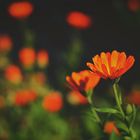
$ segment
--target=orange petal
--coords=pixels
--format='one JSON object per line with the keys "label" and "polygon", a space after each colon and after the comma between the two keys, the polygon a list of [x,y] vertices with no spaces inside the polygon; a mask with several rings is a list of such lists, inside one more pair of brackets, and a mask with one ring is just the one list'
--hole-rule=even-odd
{"label": "orange petal", "polygon": [[119,52],[118,52],[115,50],[114,50],[111,55],[111,67],[116,67],[117,65],[118,58]]}
{"label": "orange petal", "polygon": [[123,52],[121,52],[118,57],[117,68],[118,69],[120,69],[124,67],[126,60],[126,54]]}
{"label": "orange petal", "polygon": [[99,83],[100,79],[100,78],[97,74],[93,73],[90,73],[89,75],[89,79],[86,84],[86,88],[85,86],[86,91],[92,89]]}
{"label": "orange petal", "polygon": [[94,72],[97,70],[95,66],[91,63],[87,62],[86,65]]}
{"label": "orange petal", "polygon": [[75,72],[72,73],[72,78],[77,85],[80,86],[80,82],[81,78],[80,74],[79,74]]}
{"label": "orange petal", "polygon": [[78,88],[73,80],[70,76],[66,76],[66,81],[68,82],[72,89],[77,90],[78,90]]}
{"label": "orange petal", "polygon": [[92,58],[94,64],[98,71],[102,72],[102,68],[101,64],[102,66],[102,61],[99,55],[96,55],[96,56]]}
{"label": "orange petal", "polygon": [[108,74],[110,74],[110,69],[108,61],[108,57],[107,57],[106,53],[102,52],[101,55],[102,64],[104,64],[106,68]]}

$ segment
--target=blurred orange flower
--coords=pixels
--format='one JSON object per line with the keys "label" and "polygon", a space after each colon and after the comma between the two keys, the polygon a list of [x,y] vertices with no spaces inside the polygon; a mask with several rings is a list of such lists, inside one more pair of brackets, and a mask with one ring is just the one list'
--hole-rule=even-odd
{"label": "blurred orange flower", "polygon": [[15,96],[15,105],[20,106],[24,106],[30,103],[31,102],[35,101],[37,97],[37,94],[32,90],[21,90],[17,92]]}
{"label": "blurred orange flower", "polygon": [[32,48],[24,48],[20,50],[19,55],[19,59],[23,65],[23,66],[27,68],[32,67],[35,62],[35,56],[36,58],[35,50]]}
{"label": "blurred orange flower", "polygon": [[85,29],[91,26],[91,18],[87,15],[81,12],[75,11],[71,12],[67,15],[66,21],[68,22],[69,26],[70,25],[77,28],[81,29]]}
{"label": "blurred orange flower", "polygon": [[129,10],[133,12],[138,12],[136,11],[140,10],[140,1],[138,0],[128,0],[128,6]]}
{"label": "blurred orange flower", "polygon": [[57,112],[61,110],[63,105],[63,101],[60,93],[58,92],[52,92],[50,93],[44,97],[44,99],[42,103],[43,108],[48,111],[51,112]]}
{"label": "blurred orange flower", "polygon": [[87,92],[89,90],[93,89],[98,83],[100,79],[100,77],[96,74],[87,70],[82,70],[84,71],[77,72],[73,72],[71,76],[72,77],[68,76],[66,77],[66,81],[69,83],[73,90],[75,90],[81,92],[85,91]]}
{"label": "blurred orange flower", "polygon": [[37,55],[37,62],[39,67],[41,68],[45,68],[48,64],[49,60],[49,56],[47,51],[44,50],[40,50]]}
{"label": "blurred orange flower", "polygon": [[12,64],[8,66],[5,70],[5,78],[9,81],[14,84],[19,84],[22,80],[23,79],[21,71],[19,67],[15,65]]}
{"label": "blurred orange flower", "polygon": [[15,2],[11,4],[8,8],[8,11],[11,16],[15,18],[22,19],[23,19],[31,15],[33,11],[33,7],[32,3],[25,1],[27,2],[23,1],[25,2],[21,1],[23,2]]}
{"label": "blurred orange flower", "polygon": [[104,128],[104,132],[108,134],[111,134],[113,131],[116,135],[120,135],[120,133],[118,129],[115,124],[115,122],[111,121],[109,121],[105,123]]}
{"label": "blurred orange flower", "polygon": [[8,51],[11,50],[12,46],[12,42],[11,38],[7,35],[0,35],[0,52]]}
{"label": "blurred orange flower", "polygon": [[136,91],[138,90],[134,91],[127,97],[128,102],[136,105],[140,105],[140,91]]}
{"label": "blurred orange flower", "polygon": [[100,76],[105,79],[110,78],[110,79],[114,79],[119,77],[129,70],[133,65],[135,60],[133,56],[129,56],[127,59],[125,52],[119,52],[115,50],[111,53],[110,52],[106,52],[108,53],[102,52],[99,57],[99,55],[94,56],[92,59],[94,64],[88,62],[87,65],[92,71],[96,73]]}
{"label": "blurred orange flower", "polygon": [[67,97],[69,102],[74,105],[85,104],[89,103],[88,102],[85,96],[84,96],[80,93],[76,91],[71,91],[68,95]]}

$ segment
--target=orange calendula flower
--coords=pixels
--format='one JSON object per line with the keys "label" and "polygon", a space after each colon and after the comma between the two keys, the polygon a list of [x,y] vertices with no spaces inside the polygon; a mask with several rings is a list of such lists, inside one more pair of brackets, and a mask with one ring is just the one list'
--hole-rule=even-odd
{"label": "orange calendula flower", "polygon": [[36,58],[35,50],[32,48],[24,48],[20,50],[19,55],[19,59],[23,65],[23,66],[27,68],[32,67],[35,62],[35,56]]}
{"label": "orange calendula flower", "polygon": [[140,1],[138,0],[128,0],[128,9],[133,12],[136,12],[140,10]]}
{"label": "orange calendula flower", "polygon": [[35,101],[37,97],[37,94],[32,90],[20,90],[22,91],[18,91],[15,96],[15,105],[20,106],[24,106],[30,103],[31,102]]}
{"label": "orange calendula flower", "polygon": [[19,84],[22,80],[23,78],[20,68],[15,65],[9,65],[5,70],[5,78],[9,81],[14,84]]}
{"label": "orange calendula flower", "polygon": [[77,72],[73,72],[71,76],[72,77],[68,76],[66,78],[67,81],[73,89],[80,92],[87,91],[93,89],[98,83],[100,79],[100,77],[96,74],[87,70],[82,70],[84,71]]}
{"label": "orange calendula flower", "polygon": [[39,67],[41,68],[45,68],[48,64],[49,60],[49,56],[47,51],[43,50],[42,50],[38,52],[37,55],[37,62]]}
{"label": "orange calendula flower", "polygon": [[108,134],[111,134],[113,131],[116,135],[120,135],[120,133],[118,129],[115,124],[115,122],[111,121],[107,122],[106,122],[104,126],[104,132]]}
{"label": "orange calendula flower", "polygon": [[80,93],[76,91],[72,91],[68,94],[67,98],[70,104],[71,103],[73,105],[85,104],[89,103],[88,102],[85,96],[84,96]]}
{"label": "orange calendula flower", "polygon": [[134,91],[127,97],[128,102],[136,105],[140,106],[140,91],[136,91],[138,90]]}
{"label": "orange calendula flower", "polygon": [[11,50],[12,46],[12,42],[11,38],[7,35],[0,35],[0,52],[3,52]]}
{"label": "orange calendula flower", "polygon": [[72,11],[74,12],[70,12],[68,15],[66,21],[67,19],[68,24],[79,29],[85,29],[91,26],[91,18],[87,15],[81,12],[77,11]]}
{"label": "orange calendula flower", "polygon": [[48,111],[51,112],[57,112],[61,110],[63,106],[63,101],[60,93],[58,92],[52,92],[50,93],[44,97],[42,104],[43,108]]}
{"label": "orange calendula flower", "polygon": [[25,1],[27,2],[23,1],[25,2],[15,2],[11,4],[8,8],[8,11],[11,16],[15,18],[22,19],[23,19],[31,15],[33,11],[33,7],[32,3]]}
{"label": "orange calendula flower", "polygon": [[125,53],[126,52],[119,52],[115,50],[112,53],[108,52],[107,53],[103,52],[102,52],[99,57],[99,55],[94,56],[92,59],[94,64],[88,62],[87,65],[92,71],[96,73],[101,77],[105,79],[110,78],[110,79],[114,79],[119,77],[121,76],[130,69],[133,65],[135,60],[133,56],[131,56],[127,57]]}

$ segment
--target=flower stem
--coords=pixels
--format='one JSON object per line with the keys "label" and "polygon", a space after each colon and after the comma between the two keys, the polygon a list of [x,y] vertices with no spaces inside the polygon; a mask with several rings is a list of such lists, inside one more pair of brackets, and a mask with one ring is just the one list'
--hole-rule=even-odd
{"label": "flower stem", "polygon": [[122,124],[123,122],[124,124],[128,129],[128,131],[126,131],[127,136],[126,134],[124,137],[124,139],[127,140],[137,140],[137,138],[136,134],[133,129],[133,127],[132,129],[135,120],[136,114],[136,110],[134,105],[132,105],[132,110],[133,110],[131,114],[132,116],[132,118],[131,119],[127,119],[129,118],[129,115],[125,114],[123,109],[122,106],[122,99],[121,94],[118,83],[118,79],[113,85],[114,95],[115,95],[116,103],[121,115],[122,120]]}
{"label": "flower stem", "polygon": [[118,93],[119,93],[118,90],[119,92],[118,85],[117,83],[114,83],[113,88],[114,92],[117,105],[120,112],[124,120],[125,116],[125,114],[123,110],[121,104],[121,100],[120,102],[121,98],[120,100]]}
{"label": "flower stem", "polygon": [[93,106],[92,95],[92,91],[89,91],[87,95],[88,95],[87,98],[88,101],[91,106],[91,110],[95,118],[98,123],[101,123],[101,120],[99,116]]}

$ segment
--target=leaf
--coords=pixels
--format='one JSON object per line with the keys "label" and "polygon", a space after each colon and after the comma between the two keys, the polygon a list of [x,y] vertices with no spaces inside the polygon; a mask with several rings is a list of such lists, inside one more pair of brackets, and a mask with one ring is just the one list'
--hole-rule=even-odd
{"label": "leaf", "polygon": [[126,132],[129,132],[129,130],[127,126],[123,123],[118,121],[116,124],[118,128]]}
{"label": "leaf", "polygon": [[110,136],[109,140],[121,140],[113,131],[112,134]]}
{"label": "leaf", "polygon": [[94,109],[98,112],[105,113],[109,113],[114,114],[119,113],[119,111],[115,109],[111,108],[96,108]]}

